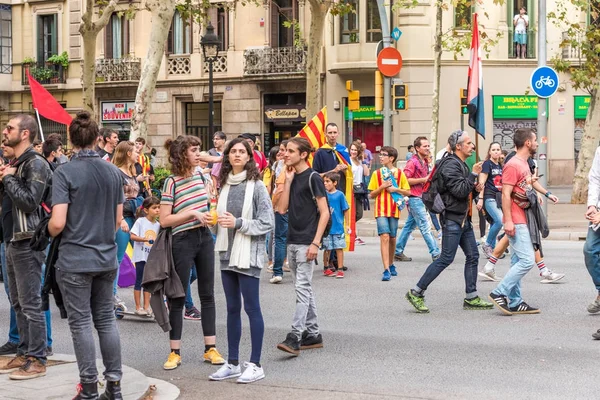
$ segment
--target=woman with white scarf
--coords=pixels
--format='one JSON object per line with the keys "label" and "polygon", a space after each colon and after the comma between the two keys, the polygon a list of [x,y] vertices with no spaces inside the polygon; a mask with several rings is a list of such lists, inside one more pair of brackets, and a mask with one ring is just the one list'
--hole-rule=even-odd
{"label": "woman with white scarf", "polygon": [[[274,216],[270,197],[264,184],[261,179],[249,145],[244,139],[235,138],[225,148],[219,179],[221,191],[217,207],[218,221],[215,251],[219,253],[222,282],[226,298],[227,310],[228,360],[220,369],[209,377],[212,380],[222,380],[237,377],[237,383],[249,383],[265,378],[260,361],[264,331],[264,323],[260,306],[259,291],[259,277],[265,263],[265,244],[266,234],[274,229]],[[242,326],[241,319],[242,297],[244,301],[244,309],[249,318],[252,349],[249,362],[245,363],[246,368],[242,374],[239,358],[239,346]]]}

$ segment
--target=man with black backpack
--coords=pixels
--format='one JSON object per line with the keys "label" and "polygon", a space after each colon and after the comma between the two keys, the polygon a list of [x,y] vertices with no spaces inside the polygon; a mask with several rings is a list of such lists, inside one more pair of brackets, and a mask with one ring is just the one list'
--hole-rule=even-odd
{"label": "man with black backpack", "polygon": [[31,379],[46,375],[46,328],[41,299],[42,267],[45,252],[33,250],[30,246],[30,240],[45,210],[49,210],[49,204],[42,204],[48,196],[52,173],[48,162],[34,151],[32,143],[36,139],[38,130],[36,119],[29,115],[18,115],[11,119],[3,131],[3,143],[14,150],[15,158],[13,163],[0,169],[0,174],[4,196],[9,196],[12,202],[13,226],[12,239],[6,248],[7,270],[11,302],[16,313],[18,330],[20,339],[16,357],[0,369],[0,373],[10,373],[9,378],[17,380]]}
{"label": "man with black backpack", "polygon": [[283,342],[277,345],[278,349],[297,356],[301,349],[321,348],[323,343],[317,322],[316,304],[312,284],[312,279],[315,260],[327,227],[330,215],[325,188],[320,175],[307,165],[307,159],[313,149],[307,139],[295,137],[288,141],[284,158],[286,167],[285,173],[286,179],[283,191],[278,204],[279,212],[283,214],[288,212],[288,230],[287,247],[288,261],[295,285],[296,295],[296,308],[292,325],[292,330]]}
{"label": "man with black backpack", "polygon": [[[443,229],[441,256],[429,266],[415,287],[407,292],[405,297],[419,313],[428,313],[429,310],[424,301],[424,292],[445,268],[452,264],[459,245],[463,250],[466,256],[465,269],[466,294],[463,304],[463,309],[491,309],[494,305],[484,301],[478,296],[476,287],[478,262],[479,256],[471,222],[471,214],[472,194],[475,189],[478,175],[481,171],[482,163],[475,163],[472,174],[464,161],[474,152],[475,146],[467,133],[459,130],[452,133],[448,140],[452,153],[440,160],[431,178],[432,184],[426,190],[436,190],[439,194],[439,198],[443,203],[440,221]],[[427,197],[424,193],[423,198],[426,205],[432,206],[426,201]]]}

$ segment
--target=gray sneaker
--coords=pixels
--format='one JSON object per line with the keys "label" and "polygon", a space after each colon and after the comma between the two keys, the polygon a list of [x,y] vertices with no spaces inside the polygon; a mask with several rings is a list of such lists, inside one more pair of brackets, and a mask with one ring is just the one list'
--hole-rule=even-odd
{"label": "gray sneaker", "polygon": [[402,253],[394,255],[394,260],[400,261],[403,262],[408,262],[412,261],[412,258],[408,257],[402,252]]}
{"label": "gray sneaker", "polygon": [[485,269],[481,271],[477,274],[485,280],[497,282],[501,281],[501,278],[497,276],[496,277],[495,270],[491,269],[493,270],[486,271]]}
{"label": "gray sneaker", "polygon": [[551,272],[553,271],[547,270],[549,271],[545,274],[541,274],[543,279],[539,282],[544,283],[555,283],[563,278],[564,278],[565,274],[557,273]]}
{"label": "gray sneaker", "polygon": [[600,299],[598,298],[597,298],[590,304],[589,304],[587,308],[588,312],[594,314],[600,312]]}
{"label": "gray sneaker", "polygon": [[484,242],[485,243],[482,243],[481,247],[484,253],[485,257],[489,259],[493,254],[493,248],[488,244]]}

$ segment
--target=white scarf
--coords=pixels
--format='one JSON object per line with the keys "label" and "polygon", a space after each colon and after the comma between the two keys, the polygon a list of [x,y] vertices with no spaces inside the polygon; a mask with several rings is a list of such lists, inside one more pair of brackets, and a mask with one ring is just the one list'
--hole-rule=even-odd
{"label": "white scarf", "polygon": [[[229,261],[229,266],[235,266],[240,269],[250,269],[251,236],[242,233],[238,230],[235,234]],[[222,216],[227,210],[227,203],[230,186],[234,186],[246,181],[247,174],[245,170],[238,174],[229,173],[226,184],[222,187],[217,206],[217,214]],[[252,211],[253,197],[255,181],[250,179],[246,184],[244,199],[241,218],[244,220],[248,220],[252,219]],[[228,250],[228,230],[217,225],[217,237],[214,250],[219,252]]]}

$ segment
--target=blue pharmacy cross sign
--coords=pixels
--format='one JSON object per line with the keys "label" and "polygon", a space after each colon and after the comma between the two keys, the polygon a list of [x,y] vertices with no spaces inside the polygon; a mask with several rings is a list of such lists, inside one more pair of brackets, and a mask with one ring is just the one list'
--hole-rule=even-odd
{"label": "blue pharmacy cross sign", "polygon": [[398,41],[402,34],[402,31],[397,27],[396,27],[392,30],[391,34],[392,38],[396,41]]}
{"label": "blue pharmacy cross sign", "polygon": [[548,98],[555,94],[559,85],[559,78],[557,72],[553,68],[546,66],[541,66],[534,70],[530,79],[530,86],[535,95],[541,98]]}

